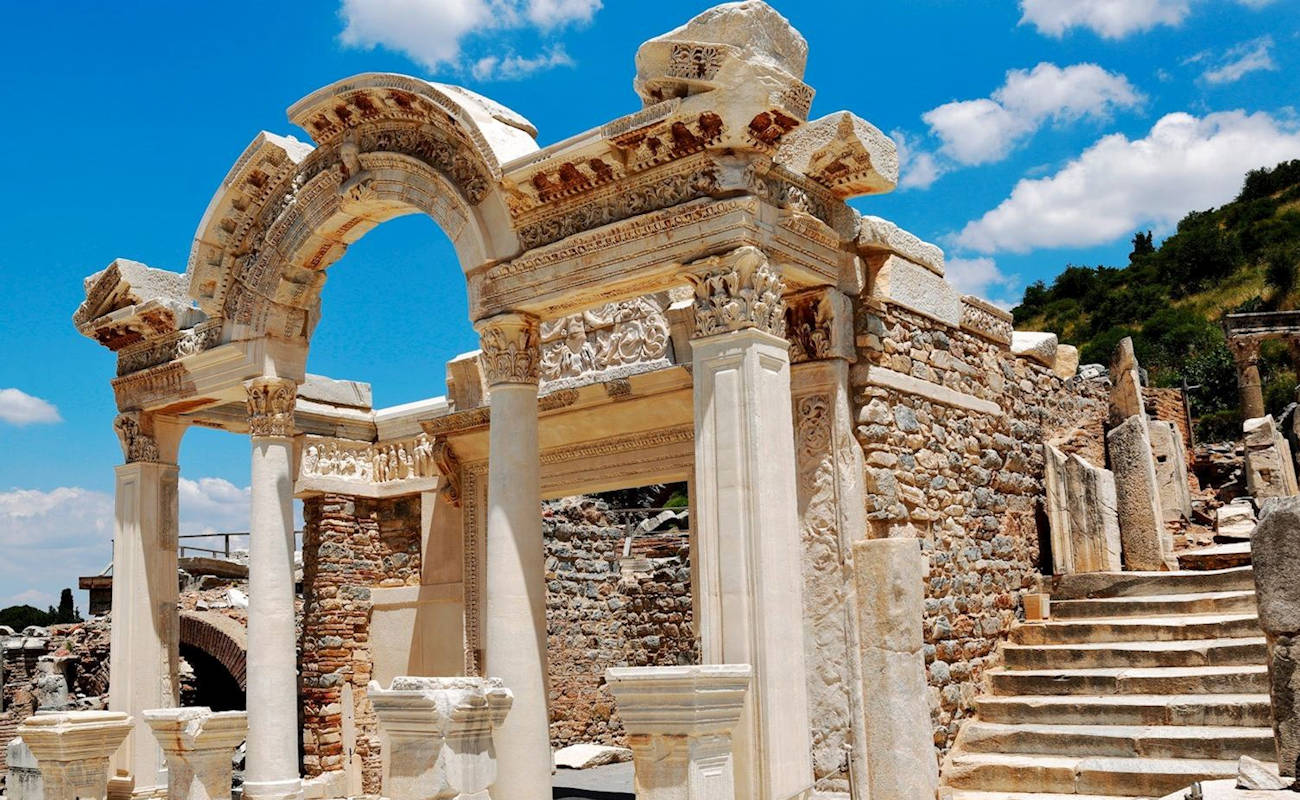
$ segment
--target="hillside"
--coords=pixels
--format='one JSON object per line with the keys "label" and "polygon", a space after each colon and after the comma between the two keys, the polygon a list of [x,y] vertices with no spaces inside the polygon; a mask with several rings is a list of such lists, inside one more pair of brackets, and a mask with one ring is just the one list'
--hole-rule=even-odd
{"label": "hillside", "polygon": [[[1237,311],[1288,310],[1300,307],[1300,159],[1249,172],[1236,199],[1216,209],[1191,212],[1180,221],[1175,232],[1156,247],[1150,232],[1137,232],[1127,266],[1069,266],[1049,285],[1039,281],[1027,287],[1021,304],[1013,310],[1017,329],[1050,331],[1081,350],[1081,363],[1107,363],[1114,345],[1124,336],[1133,336],[1138,357],[1156,386],[1182,386],[1186,380],[1200,437],[1208,439],[1231,438],[1240,434],[1235,373],[1220,324],[1223,315]],[[1284,342],[1268,342],[1261,363],[1267,408],[1276,415],[1293,400],[1297,376]]]}

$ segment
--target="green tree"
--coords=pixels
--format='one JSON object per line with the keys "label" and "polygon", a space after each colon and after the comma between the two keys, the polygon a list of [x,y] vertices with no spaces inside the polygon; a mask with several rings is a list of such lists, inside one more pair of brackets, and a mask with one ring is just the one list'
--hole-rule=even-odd
{"label": "green tree", "polygon": [[73,591],[69,588],[64,588],[61,593],[59,606],[57,612],[56,622],[61,623],[70,623],[83,621],[74,605]]}

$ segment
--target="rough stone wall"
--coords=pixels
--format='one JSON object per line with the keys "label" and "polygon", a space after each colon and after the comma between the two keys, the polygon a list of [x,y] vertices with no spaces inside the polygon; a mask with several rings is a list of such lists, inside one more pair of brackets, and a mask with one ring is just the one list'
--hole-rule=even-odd
{"label": "rough stone wall", "polygon": [[[1189,466],[1195,463],[1195,455],[1194,444],[1188,424],[1186,400],[1182,390],[1174,388],[1143,387],[1144,401],[1147,413],[1154,419],[1173,423],[1181,435],[1186,450],[1185,461]],[[1188,474],[1190,489],[1194,492],[1199,492],[1201,487],[1193,470],[1189,469]]]}
{"label": "rough stone wall", "polygon": [[[1006,346],[889,303],[875,308],[862,303],[855,321],[861,352],[850,376],[858,438],[866,454],[866,501],[872,536],[917,535],[930,558],[925,607],[926,658],[936,747],[945,752],[951,745],[961,721],[972,714],[984,671],[994,663],[996,647],[1021,611],[1020,592],[1035,585],[1043,557],[1039,543],[1047,541],[1045,517],[1041,509],[1044,439],[1069,439],[1079,453],[1098,449],[1092,421],[1105,413],[1106,391],[1104,383],[1063,380],[1038,363],[1013,357]],[[1003,413],[997,416],[941,403],[872,383],[869,376],[873,364],[998,404]]]}
{"label": "rough stone wall", "polygon": [[622,559],[627,530],[612,525],[591,498],[570,498],[546,505],[543,516],[546,553],[548,646],[552,745],[559,747],[577,743],[624,744],[625,736],[603,676],[607,666],[662,666],[698,663],[698,645],[693,628],[688,535],[685,530],[634,535],[630,558]]}
{"label": "rough stone wall", "polygon": [[[375,501],[334,494],[304,500],[305,529],[303,538],[304,588],[300,664],[303,724],[304,771],[308,777],[346,768],[350,760],[359,763],[363,792],[376,795],[380,792],[381,768],[377,722],[366,693],[373,662],[369,647],[370,589],[376,587],[420,584],[421,524],[419,495]],[[356,753],[345,753],[344,720],[348,713],[355,718]],[[345,686],[349,686],[354,708],[344,709]]]}

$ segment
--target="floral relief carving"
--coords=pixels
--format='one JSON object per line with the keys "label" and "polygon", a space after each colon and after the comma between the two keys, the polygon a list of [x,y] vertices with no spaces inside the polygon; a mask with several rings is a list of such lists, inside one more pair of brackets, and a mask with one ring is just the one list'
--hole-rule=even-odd
{"label": "floral relief carving", "polygon": [[246,383],[250,435],[254,437],[266,437],[285,438],[294,436],[294,415],[297,385],[293,380],[282,378],[258,378]]}
{"label": "floral relief carving", "polygon": [[514,314],[503,314],[480,323],[478,327],[480,335],[484,373],[489,386],[504,383],[538,383],[540,373],[539,328],[537,319],[528,315]]}
{"label": "floral relief carving", "polygon": [[552,381],[564,378],[575,378],[616,367],[661,361],[667,357],[670,339],[670,327],[664,312],[664,305],[655,295],[606,305],[541,324],[542,357],[540,374],[543,381]]}
{"label": "floral relief carving", "polygon": [[710,80],[716,75],[722,64],[726,55],[719,45],[678,43],[673,45],[670,56],[667,71],[668,76],[696,80]]}
{"label": "floral relief carving", "polygon": [[161,459],[157,443],[150,429],[148,418],[142,412],[125,412],[117,416],[114,422],[114,430],[118,437],[126,463],[158,463]]}
{"label": "floral relief carving", "polygon": [[784,338],[786,330],[786,306],[783,296],[783,282],[777,270],[771,266],[765,253],[754,246],[744,246],[724,256],[715,256],[693,265],[695,272],[688,276],[695,288],[695,337],[703,337],[752,327]]}

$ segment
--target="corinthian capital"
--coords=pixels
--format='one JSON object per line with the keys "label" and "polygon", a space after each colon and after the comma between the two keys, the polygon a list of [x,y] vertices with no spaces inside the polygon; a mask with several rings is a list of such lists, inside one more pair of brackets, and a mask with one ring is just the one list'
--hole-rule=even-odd
{"label": "corinthian capital", "polygon": [[118,437],[126,463],[157,463],[161,461],[160,452],[154,433],[150,416],[142,412],[134,411],[119,414],[114,421],[114,429]]}
{"label": "corinthian capital", "polygon": [[540,352],[539,324],[537,318],[526,314],[508,313],[492,317],[475,324],[480,335],[483,368],[489,386],[500,384],[537,384],[539,380]]}
{"label": "corinthian capital", "polygon": [[1234,360],[1238,366],[1244,366],[1256,364],[1260,357],[1260,339],[1254,336],[1244,335],[1230,335],[1226,340]]}
{"label": "corinthian capital", "polygon": [[250,432],[252,437],[265,437],[287,438],[294,436],[294,414],[297,384],[290,378],[256,378],[245,383]]}
{"label": "corinthian capital", "polygon": [[786,330],[786,305],[783,298],[784,284],[778,271],[772,267],[763,251],[753,246],[745,246],[724,255],[707,258],[690,265],[688,277],[695,289],[695,338],[750,328],[758,329],[784,338]]}

